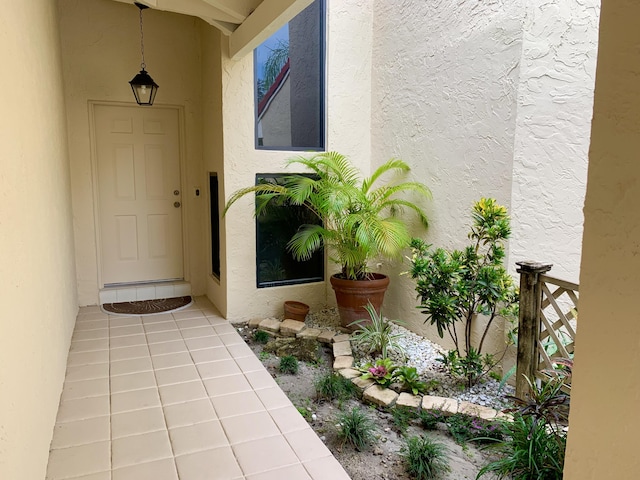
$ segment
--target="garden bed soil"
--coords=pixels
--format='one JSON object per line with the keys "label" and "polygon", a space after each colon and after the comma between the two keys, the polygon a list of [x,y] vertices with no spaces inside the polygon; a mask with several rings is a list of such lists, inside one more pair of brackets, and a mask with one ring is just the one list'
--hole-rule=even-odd
{"label": "garden bed soil", "polygon": [[[406,438],[419,435],[427,435],[444,444],[449,451],[451,471],[443,476],[442,480],[458,480],[475,479],[480,468],[488,462],[489,454],[477,448],[470,442],[463,446],[457,444],[446,431],[445,424],[439,424],[439,430],[427,431],[415,425],[409,427],[404,438],[394,427],[392,414],[369,405],[364,405],[358,400],[349,400],[342,405],[343,410],[350,410],[355,407],[362,407],[376,424],[376,443],[364,451],[357,451],[349,445],[343,445],[338,435],[337,416],[341,409],[334,402],[316,402],[315,380],[331,371],[333,359],[328,345],[320,349],[320,357],[317,363],[299,362],[299,370],[297,374],[283,374],[278,371],[279,359],[276,355],[263,352],[264,345],[253,341],[250,328],[241,328],[240,333],[296,407],[304,412],[310,425],[327,446],[353,480],[370,480],[387,479],[409,480],[413,478],[405,472],[404,459],[399,455]],[[482,480],[494,480],[493,475],[486,475]]]}

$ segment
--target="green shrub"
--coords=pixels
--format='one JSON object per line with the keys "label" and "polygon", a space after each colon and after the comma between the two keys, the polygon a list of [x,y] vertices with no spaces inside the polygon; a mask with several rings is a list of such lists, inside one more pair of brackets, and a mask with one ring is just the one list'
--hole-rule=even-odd
{"label": "green shrub", "polygon": [[532,416],[516,415],[513,422],[507,425],[509,440],[497,443],[496,448],[503,456],[499,459],[488,464],[479,471],[477,479],[488,473],[493,473],[501,479],[526,480],[561,480],[563,476],[563,469],[566,444],[566,435],[547,428],[545,422],[536,422]]}
{"label": "green shrub", "polygon": [[270,335],[266,332],[262,330],[255,330],[253,333],[253,340],[258,343],[264,344],[268,342],[270,339]]}
{"label": "green shrub", "polygon": [[316,392],[316,398],[319,400],[327,400],[329,401],[336,400],[341,403],[355,396],[358,390],[355,384],[338,373],[330,372],[315,380],[314,384]]}
{"label": "green shrub", "polygon": [[395,380],[402,384],[402,389],[410,392],[414,395],[418,395],[420,393],[425,393],[427,390],[427,384],[421,381],[416,368],[407,366],[401,366],[396,369],[395,374]]}
{"label": "green shrub", "polygon": [[502,422],[493,421],[489,421],[462,414],[455,414],[446,418],[446,424],[451,435],[457,442],[462,444],[468,441],[473,440],[479,443],[500,440],[504,437],[505,430]]}
{"label": "green shrub", "polygon": [[417,480],[424,480],[435,479],[450,471],[449,463],[448,450],[446,446],[427,437],[410,437],[401,451],[401,455],[405,458],[405,468],[411,477]]}
{"label": "green shrub", "polygon": [[435,430],[437,427],[437,423],[444,422],[444,415],[439,411],[433,411],[421,410],[419,416],[420,422],[422,426],[425,430]]}
{"label": "green shrub", "polygon": [[299,368],[298,360],[293,356],[287,355],[280,358],[279,368],[279,372],[287,374],[295,374],[298,372]]}
{"label": "green shrub", "polygon": [[393,422],[399,433],[403,435],[406,434],[407,429],[410,424],[414,419],[418,418],[418,412],[415,408],[411,408],[403,406],[397,406],[391,410]]}
{"label": "green shrub", "polygon": [[376,428],[374,422],[359,408],[355,407],[351,411],[341,412],[338,416],[339,430],[338,435],[342,440],[342,445],[348,443],[353,446],[356,450],[360,451],[365,449],[373,443],[375,439],[375,432]]}

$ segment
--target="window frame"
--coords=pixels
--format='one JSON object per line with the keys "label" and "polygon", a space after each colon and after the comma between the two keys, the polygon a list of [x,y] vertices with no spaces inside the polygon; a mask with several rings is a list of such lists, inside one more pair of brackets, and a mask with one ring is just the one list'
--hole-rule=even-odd
{"label": "window frame", "polygon": [[257,48],[253,50],[253,79],[254,101],[254,147],[256,150],[269,151],[299,151],[322,152],[326,151],[327,145],[327,110],[326,106],[327,72],[326,44],[327,38],[327,0],[318,0],[321,4],[320,23],[319,27],[320,37],[320,44],[319,59],[320,63],[319,74],[321,84],[319,105],[320,129],[321,146],[315,147],[305,146],[301,147],[287,146],[269,146],[259,145],[258,128],[258,84],[257,79],[258,73],[257,68]]}

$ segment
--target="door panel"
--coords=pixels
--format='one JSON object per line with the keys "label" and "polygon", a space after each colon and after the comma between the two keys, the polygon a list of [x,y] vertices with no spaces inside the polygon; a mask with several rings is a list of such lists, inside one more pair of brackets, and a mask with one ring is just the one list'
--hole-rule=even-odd
{"label": "door panel", "polygon": [[129,107],[96,105],[94,109],[98,174],[98,191],[102,281],[106,284],[169,280],[183,278],[183,264],[179,134],[178,111],[174,109]]}

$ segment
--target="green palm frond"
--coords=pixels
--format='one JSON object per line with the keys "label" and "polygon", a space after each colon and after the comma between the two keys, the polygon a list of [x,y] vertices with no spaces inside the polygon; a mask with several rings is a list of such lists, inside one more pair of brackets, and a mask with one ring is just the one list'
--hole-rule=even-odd
{"label": "green palm frond", "polygon": [[369,262],[379,256],[393,258],[401,256],[402,250],[408,247],[411,239],[404,218],[405,211],[414,213],[425,227],[428,223],[427,217],[422,208],[405,196],[397,197],[411,192],[423,199],[431,199],[431,191],[422,183],[413,181],[376,185],[385,174],[402,175],[410,170],[409,165],[399,159],[391,159],[376,169],[370,177],[362,179],[362,174],[345,156],[337,152],[321,152],[308,157],[298,156],[290,159],[285,163],[289,167],[301,167],[313,173],[309,175],[296,174],[283,176],[281,184],[263,184],[245,188],[234,193],[228,202],[225,211],[242,196],[252,193],[256,194],[256,207],[258,214],[275,201],[308,207],[322,222],[322,226],[305,224],[291,239],[287,246],[297,260],[307,259],[321,248],[329,249],[330,258],[341,265],[342,274],[351,279],[366,278]]}

